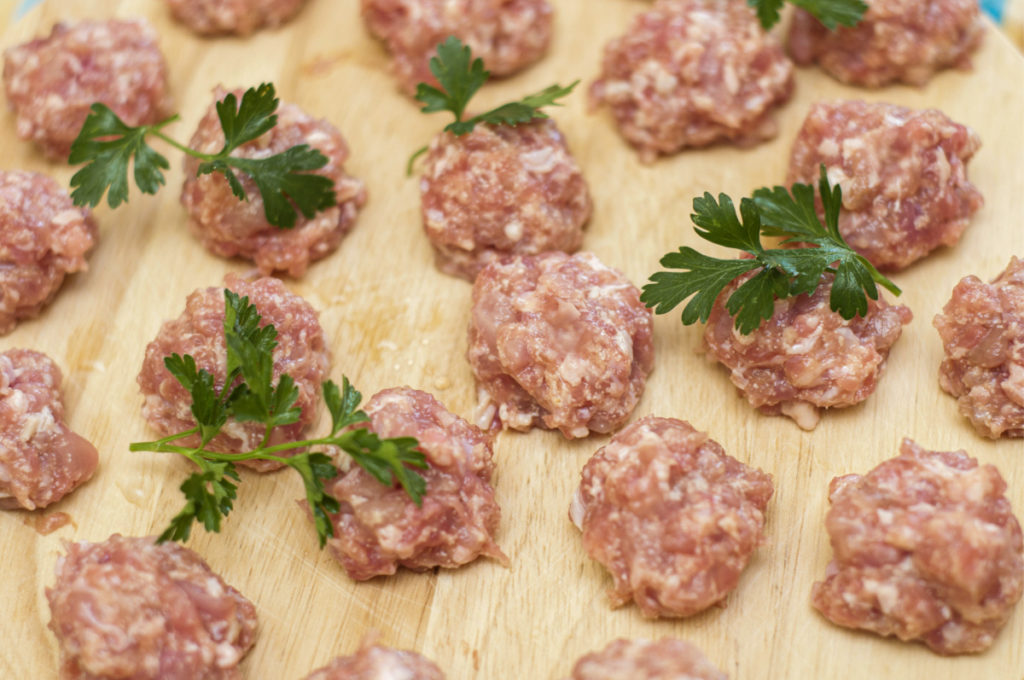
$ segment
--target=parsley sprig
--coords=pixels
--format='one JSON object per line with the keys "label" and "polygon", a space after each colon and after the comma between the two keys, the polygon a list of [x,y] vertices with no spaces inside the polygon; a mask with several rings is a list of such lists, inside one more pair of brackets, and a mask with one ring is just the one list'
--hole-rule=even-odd
{"label": "parsley sprig", "polygon": [[165,134],[162,129],[180,118],[176,115],[152,125],[129,126],[104,104],[94,103],[78,136],[72,144],[69,164],[87,163],[70,180],[74,205],[96,207],[106,193],[108,203],[112,209],[127,201],[129,192],[128,171],[131,164],[135,181],[142,193],[155,194],[165,182],[163,171],[169,168],[168,160],[146,143],[147,136],[154,136],[187,154],[201,160],[197,174],[222,173],[229,183],[233,194],[241,201],[249,200],[236,171],[252,177],[263,200],[266,219],[270,224],[283,228],[294,227],[297,217],[296,207],[308,220],[320,211],[336,204],[332,179],[312,172],[325,166],[329,162],[324,154],[307,144],[298,145],[266,158],[242,158],[229,155],[236,149],[266,133],[277,124],[276,112],[279,103],[273,84],[265,83],[244,93],[240,102],[232,92],[216,103],[216,110],[225,138],[224,146],[215,154],[203,153],[181,144]]}
{"label": "parsley sprig", "polygon": [[[552,85],[539,92],[500,106],[464,120],[465,110],[470,100],[490,76],[480,58],[473,59],[470,48],[453,35],[437,46],[437,55],[430,59],[429,68],[441,86],[440,88],[424,83],[418,83],[415,99],[425,104],[420,111],[426,113],[448,111],[454,114],[455,120],[447,125],[444,130],[460,136],[471,132],[479,122],[495,125],[515,125],[549,117],[540,108],[558,104],[557,100],[570,94],[580,80],[575,81],[568,86]],[[415,152],[409,160],[406,172],[411,175],[415,160],[429,149],[425,146]]]}
{"label": "parsley sprig", "polygon": [[[834,275],[830,296],[830,308],[846,319],[868,313],[867,298],[878,299],[878,284],[898,296],[900,289],[846,243],[838,229],[838,219],[842,198],[840,186],[831,186],[822,165],[819,186],[825,219],[824,225],[819,219],[815,205],[815,192],[813,186],[796,183],[789,190],[781,186],[756,190],[753,198],[742,198],[739,220],[731,198],[722,192],[717,200],[708,192],[694,200],[691,218],[700,237],[715,244],[744,251],[752,258],[729,260],[710,257],[686,246],[664,256],[659,264],[682,272],[656,272],[644,288],[640,300],[663,315],[691,297],[681,314],[684,325],[707,321],[715,301],[725,287],[748,272],[760,270],[731,293],[725,304],[741,334],[749,334],[773,315],[775,300],[815,292],[826,272]],[[761,236],[782,237],[781,245],[810,244],[806,247],[767,249],[761,243]]]}
{"label": "parsley sprig", "polygon": [[[391,486],[397,482],[419,506],[426,490],[426,480],[411,468],[424,469],[428,466],[415,438],[405,437],[384,439],[358,424],[368,422],[367,414],[357,408],[363,396],[343,377],[341,389],[332,380],[323,383],[323,395],[332,420],[330,435],[324,437],[270,445],[273,428],[298,422],[301,410],[295,406],[299,391],[290,375],[282,374],[275,386],[272,382],[273,358],[277,334],[273,325],[260,326],[261,316],[249,300],[226,289],[224,331],[227,349],[227,379],[218,391],[212,374],[197,367],[193,356],[173,354],[165,359],[166,368],[191,395],[195,427],[155,441],[131,443],[130,450],[182,454],[199,468],[180,487],[187,501],[157,541],[188,540],[193,522],[200,522],[209,532],[220,532],[221,520],[231,512],[240,479],[234,463],[245,460],[276,461],[292,468],[301,476],[321,547],[334,532],[328,515],[339,511],[339,502],[325,491],[324,482],[337,476],[338,471],[327,454],[308,450],[314,446],[338,447],[381,483]],[[250,451],[236,454],[211,451],[207,447],[231,418],[240,422],[257,422],[266,425],[260,446]],[[198,447],[181,446],[173,442],[196,435],[200,438]]]}
{"label": "parsley sprig", "polygon": [[[868,7],[862,0],[788,0],[794,5],[804,9],[813,15],[830,31],[835,30],[838,25],[853,27],[859,22]],[[754,8],[764,29],[769,30],[780,20],[780,12],[785,0],[747,0],[748,5]]]}

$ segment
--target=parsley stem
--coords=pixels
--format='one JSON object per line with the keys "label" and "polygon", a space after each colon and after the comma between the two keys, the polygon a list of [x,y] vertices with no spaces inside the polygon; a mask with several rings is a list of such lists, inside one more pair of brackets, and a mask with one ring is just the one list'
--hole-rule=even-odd
{"label": "parsley stem", "polygon": [[199,427],[197,426],[188,430],[153,441],[147,442],[136,442],[129,445],[129,451],[154,451],[156,447],[161,447],[166,445],[173,441],[195,434],[199,434]]}
{"label": "parsley stem", "polygon": [[204,161],[209,162],[222,158],[221,154],[207,154],[199,152],[178,142],[165,134],[158,128],[164,124],[162,123],[151,128],[151,133],[177,149],[189,155]]}

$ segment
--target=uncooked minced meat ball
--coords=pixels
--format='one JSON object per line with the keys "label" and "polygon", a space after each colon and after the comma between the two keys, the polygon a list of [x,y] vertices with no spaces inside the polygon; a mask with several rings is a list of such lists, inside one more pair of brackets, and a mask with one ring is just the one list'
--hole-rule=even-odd
{"label": "uncooked minced meat ball", "polygon": [[985,31],[977,0],[871,0],[863,17],[855,27],[838,26],[835,31],[830,31],[808,12],[798,8],[793,16],[788,41],[789,52],[798,64],[807,65],[816,62],[836,79],[849,84],[876,87],[897,81],[922,86],[939,70],[952,66],[964,68],[970,65],[970,55],[980,43]]}
{"label": "uncooked minced meat ball", "polygon": [[12,332],[19,319],[34,318],[57,292],[67,273],[87,270],[86,256],[98,239],[97,227],[89,209],[74,206],[66,190],[50,177],[38,173],[17,171],[0,171],[0,335]]}
{"label": "uncooked minced meat ball", "polygon": [[839,230],[847,242],[880,269],[893,270],[905,267],[941,245],[954,246],[983,202],[981,194],[966,178],[966,165],[980,146],[980,139],[973,130],[954,122],[936,109],[916,110],[891,104],[846,101],[814,104],[793,146],[787,183],[817,184],[821,165],[825,164],[830,182],[842,186],[842,210],[839,216]]}
{"label": "uncooked minced meat ball", "polygon": [[463,137],[443,132],[431,145],[420,184],[424,227],[437,255],[438,267],[447,273],[473,280],[484,266],[504,254],[532,254],[552,250],[575,252],[582,242],[582,228],[590,216],[592,204],[585,180],[561,133],[550,119],[514,126],[481,124]]}
{"label": "uncooked minced meat ball", "polygon": [[46,155],[53,159],[66,160],[73,140],[78,136],[93,103],[99,102],[108,106],[127,124],[133,126],[156,123],[169,115],[171,106],[167,88],[167,67],[157,45],[157,33],[144,19],[55,24],[49,37],[37,39],[5,51],[4,78],[8,104],[17,114],[17,136],[35,141]]}
{"label": "uncooked minced meat ball", "polygon": [[964,452],[931,452],[904,438],[899,455],[878,465],[865,476],[852,474],[832,479],[829,494],[831,506],[825,522],[834,552],[825,580],[813,586],[813,605],[831,621],[842,626],[868,630],[884,636],[894,635],[903,640],[920,640],[940,654],[974,653],[989,648],[1024,589],[1024,545],[1020,526],[1005,495],[1007,485],[994,465],[980,465]]}
{"label": "uncooked minced meat ball", "polygon": [[46,355],[32,350],[16,349],[0,353],[0,508],[7,509],[21,507],[30,510],[56,502],[92,476],[98,464],[98,452],[92,444],[69,429],[64,419],[64,410],[60,389],[62,378],[59,367]]}
{"label": "uncooked minced meat ball", "polygon": [[770,475],[728,456],[720,445],[682,420],[647,416],[622,429],[586,463],[569,511],[570,519],[582,530],[585,551],[608,569],[615,583],[609,594],[616,607],[633,599],[646,617],[691,616],[720,601],[735,588],[749,558],[762,541],[765,508],[774,491]]}
{"label": "uncooked minced meat ball", "polygon": [[[253,180],[244,173],[236,172],[247,194],[247,201],[241,201],[232,192],[227,179],[220,172],[195,176],[201,160],[188,156],[185,162],[185,181],[180,198],[189,216],[189,229],[213,253],[222,257],[241,257],[252,260],[265,276],[281,270],[296,278],[302,276],[310,263],[332,253],[354,224],[359,208],[365,203],[366,195],[363,183],[345,173],[343,165],[349,153],[345,141],[335,127],[326,121],[313,118],[294,105],[283,103],[277,109],[278,123],[273,129],[233,151],[231,155],[246,158],[263,158],[283,152],[296,145],[305,144],[317,149],[327,157],[329,163],[315,173],[334,180],[336,205],[318,212],[309,220],[298,212],[295,227],[284,229],[269,224],[265,216],[264,203]],[[200,152],[215,154],[224,146],[224,135],[214,104],[209,107],[189,145]],[[221,101],[228,93],[218,88],[215,95]],[[241,102],[243,93],[235,90],[236,99]]]}
{"label": "uncooked minced meat ball", "polygon": [[478,276],[474,284],[469,336],[468,359],[477,381],[480,409],[477,423],[482,427],[502,427],[525,431],[537,426],[560,430],[567,439],[584,437],[593,432],[608,433],[625,424],[638,402],[653,364],[652,313],[640,302],[638,289],[620,272],[604,265],[592,254],[550,252],[535,256],[522,256],[491,263]]}
{"label": "uncooked minced meat ball", "polygon": [[974,276],[967,276],[955,286],[950,300],[933,322],[942,339],[945,357],[940,367],[940,385],[947,392],[957,398],[960,412],[971,421],[978,433],[989,438],[1010,437],[1024,437],[1024,261],[1014,256],[1005,270],[989,285]]}
{"label": "uncooked minced meat ball", "polygon": [[402,88],[409,94],[414,94],[418,83],[438,84],[429,68],[429,60],[436,55],[438,45],[452,35],[471,48],[473,57],[482,59],[486,69],[494,76],[509,76],[539,60],[547,50],[551,35],[552,9],[548,0],[361,0],[362,15],[371,33],[384,42],[393,58],[392,68]]}
{"label": "uncooked minced meat ball", "polygon": [[716,668],[697,647],[685,641],[667,638],[658,641],[617,639],[598,652],[594,652],[581,657],[575,665],[569,680],[727,680],[727,675]]}
{"label": "uncooked minced meat ball", "polygon": [[352,464],[347,472],[326,485],[326,491],[340,502],[340,512],[331,516],[334,532],[327,545],[351,578],[365,580],[377,575],[393,574],[401,566],[420,571],[436,567],[455,568],[485,555],[505,564],[508,559],[494,541],[501,514],[490,482],[494,467],[490,438],[483,431],[450,412],[430,394],[406,387],[384,390],[371,398],[363,409],[370,419],[369,428],[383,438],[415,437],[430,467],[417,471],[426,480],[426,491],[419,508],[402,488],[385,486],[360,467]]}
{"label": "uncooked minced meat ball", "polygon": [[225,34],[248,35],[263,27],[276,27],[288,22],[302,7],[307,0],[167,0],[170,9],[176,19],[198,34],[207,35]]}
{"label": "uncooked minced meat ball", "polygon": [[[144,399],[142,410],[148,423],[164,437],[195,427],[190,395],[164,365],[164,359],[174,353],[192,355],[198,368],[211,372],[218,393],[222,388],[226,375],[227,352],[224,336],[225,301],[224,288],[212,287],[198,290],[189,295],[182,315],[163,324],[156,338],[148,345],[138,380]],[[316,418],[321,391],[329,367],[330,355],[316,311],[303,299],[287,290],[279,279],[266,277],[250,281],[229,273],[225,280],[226,287],[241,297],[247,297],[262,317],[261,326],[272,324],[277,332],[277,345],[273,352],[272,384],[276,384],[282,374],[291,375],[299,392],[294,406],[302,411],[296,423],[275,427],[269,445],[300,440]],[[229,453],[249,451],[259,446],[266,431],[262,423],[229,421],[207,445],[208,450]],[[283,465],[272,461],[247,460],[237,463],[262,471],[278,469]],[[183,445],[199,445],[198,437],[194,435],[177,441]]]}
{"label": "uncooked minced meat ball", "polygon": [[173,542],[155,544],[152,538],[130,538],[115,534],[102,543],[67,543],[67,554],[58,559],[56,585],[45,590],[51,613],[50,629],[55,633],[61,652],[61,680],[242,680],[237,666],[255,642],[257,623],[255,606],[233,588],[225,583],[196,553]]}
{"label": "uncooked minced meat ball", "polygon": [[789,98],[793,88],[792,65],[775,39],[761,28],[754,12],[743,2],[715,0],[659,0],[652,9],[638,15],[625,35],[610,42],[605,48],[601,78],[591,86],[592,102],[609,106],[625,139],[638,149],[644,162],[691,147],[702,147],[722,140],[745,146],[773,137],[778,131],[772,112]]}
{"label": "uncooked minced meat ball", "polygon": [[775,301],[773,316],[747,336],[734,329],[734,320],[725,307],[725,300],[753,274],[739,278],[727,286],[715,301],[704,334],[705,346],[710,356],[730,370],[731,379],[753,406],[768,415],[787,415],[805,430],[813,429],[820,420],[820,409],[849,406],[862,402],[874,391],[891,347],[902,334],[902,326],[913,320],[910,308],[888,304],[880,293],[878,300],[867,299],[867,314],[846,320],[830,309],[832,274],[828,274],[812,295],[804,294]]}
{"label": "uncooked minced meat ball", "polygon": [[393,649],[379,645],[363,646],[355,655],[335,658],[331,663],[307,676],[304,680],[444,680],[444,675],[438,667],[428,659],[415,652]]}

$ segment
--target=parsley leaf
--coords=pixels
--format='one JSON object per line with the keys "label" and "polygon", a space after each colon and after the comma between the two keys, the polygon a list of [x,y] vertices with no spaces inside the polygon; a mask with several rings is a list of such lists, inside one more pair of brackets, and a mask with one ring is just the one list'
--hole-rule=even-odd
{"label": "parsley leaf", "polygon": [[[490,75],[480,58],[472,59],[471,49],[454,36],[450,36],[442,43],[437,46],[437,55],[431,58],[429,65],[441,88],[425,83],[418,84],[415,98],[425,105],[420,110],[425,113],[448,111],[454,114],[455,120],[447,125],[443,130],[460,136],[471,132],[478,123],[511,126],[549,117],[540,109],[545,106],[560,105],[557,100],[570,94],[577,84],[578,80],[565,87],[552,85],[539,92],[527,96],[518,101],[507,103],[466,120],[463,119],[466,107],[472,97],[488,79]],[[411,175],[414,161],[429,148],[425,146],[413,153],[407,164],[407,174]]]}
{"label": "parsley leaf", "polygon": [[[741,199],[739,219],[732,200],[722,193],[717,200],[709,193],[694,199],[691,218],[700,237],[715,244],[744,251],[752,257],[733,260],[712,258],[686,246],[663,257],[660,262],[663,267],[680,271],[664,271],[653,274],[643,289],[641,300],[659,314],[667,313],[689,298],[681,315],[684,325],[707,321],[717,298],[734,280],[756,270],[760,270],[736,288],[725,302],[726,309],[734,318],[736,328],[743,334],[751,333],[774,314],[774,300],[815,292],[826,272],[834,274],[830,297],[830,308],[846,319],[868,313],[868,298],[878,299],[878,284],[899,296],[901,290],[846,243],[839,231],[838,220],[842,200],[841,187],[830,185],[823,165],[818,186],[826,223],[819,220],[816,208],[814,187],[795,183],[790,191],[781,186],[755,191],[754,197]],[[766,249],[761,243],[761,236],[781,237],[785,246],[809,246]]]}
{"label": "parsley leaf", "polygon": [[[859,22],[869,6],[861,0],[789,0],[793,5],[803,8],[814,16],[830,31],[835,30],[838,25],[853,27]],[[765,31],[771,28],[780,20],[780,12],[784,0],[747,0],[748,5],[755,8],[759,20]]]}
{"label": "parsley leaf", "polygon": [[[259,311],[244,297],[225,289],[225,312],[223,329],[227,351],[225,384],[219,392],[209,371],[198,368],[193,356],[174,354],[164,359],[166,368],[190,394],[196,427],[155,441],[131,443],[130,450],[176,453],[185,456],[199,468],[179,487],[187,499],[184,507],[174,518],[158,540],[188,540],[193,522],[201,523],[208,531],[219,532],[222,520],[231,510],[239,479],[234,463],[245,460],[269,460],[289,466],[301,476],[321,547],[333,533],[329,515],[339,512],[339,502],[326,492],[325,482],[339,473],[327,454],[309,451],[312,446],[339,447],[382,484],[399,484],[417,505],[421,505],[427,482],[412,468],[425,469],[428,465],[415,437],[382,438],[359,424],[369,420],[359,407],[362,396],[344,376],[341,389],[329,379],[322,386],[325,401],[333,419],[330,436],[270,445],[274,428],[298,422],[302,411],[294,405],[300,393],[291,375],[283,374],[273,383],[273,352],[277,346],[277,332],[272,324],[263,325]],[[249,451],[236,454],[216,452],[206,447],[231,418],[238,422],[257,422],[265,425],[265,435],[259,446]],[[199,447],[180,446],[174,442],[199,433]]]}
{"label": "parsley leaf", "polygon": [[128,167],[133,164],[135,182],[144,193],[155,194],[166,181],[162,171],[170,168],[167,159],[146,144],[146,136],[153,135],[200,161],[197,174],[222,173],[238,200],[249,200],[236,170],[250,177],[263,200],[265,217],[270,224],[283,228],[295,227],[298,211],[307,219],[336,204],[333,180],[313,172],[327,165],[328,157],[305,143],[265,158],[239,158],[230,154],[238,148],[271,130],[277,123],[276,110],[279,104],[273,84],[266,83],[245,91],[240,102],[234,94],[228,94],[214,105],[226,140],[223,147],[217,154],[203,153],[185,146],[166,136],[161,129],[179,118],[175,116],[156,124],[133,127],[126,124],[108,107],[100,103],[93,104],[89,115],[71,147],[69,164],[87,163],[70,180],[74,205],[96,207],[106,192],[109,206],[115,208],[128,200]]}

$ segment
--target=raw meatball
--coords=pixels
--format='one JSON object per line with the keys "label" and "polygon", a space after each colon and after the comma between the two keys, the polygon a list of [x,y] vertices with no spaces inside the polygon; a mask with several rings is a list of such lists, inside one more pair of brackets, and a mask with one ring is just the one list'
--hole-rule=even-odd
{"label": "raw meatball", "polygon": [[860,23],[854,28],[840,26],[832,33],[804,9],[797,9],[793,17],[788,40],[789,53],[798,64],[807,65],[815,62],[836,79],[849,84],[876,87],[897,81],[922,86],[938,71],[949,66],[969,68],[971,54],[980,44],[985,29],[977,0],[872,0]]}
{"label": "raw meatball", "polygon": [[61,680],[241,680],[237,666],[254,643],[257,628],[256,611],[252,603],[225,582],[194,552],[173,542],[155,544],[152,538],[130,538],[115,534],[102,543],[68,543],[66,555],[58,559],[56,586],[45,590],[52,617],[49,626],[56,636],[61,650]]}
{"label": "raw meatball", "polygon": [[814,104],[793,146],[787,183],[817,184],[820,165],[825,163],[830,181],[842,187],[843,209],[839,217],[839,230],[848,243],[880,269],[895,270],[905,267],[941,245],[954,246],[967,226],[970,218],[984,203],[980,192],[966,178],[966,164],[982,144],[976,133],[933,109],[919,111],[891,104],[848,101]]}
{"label": "raw meatball", "polygon": [[903,326],[912,320],[911,309],[900,305],[889,305],[880,293],[878,301],[868,299],[868,314],[845,320],[828,306],[833,277],[829,273],[813,294],[797,296],[775,301],[774,316],[749,335],[742,335],[734,327],[734,320],[725,307],[725,299],[752,275],[736,279],[719,295],[709,317],[704,336],[704,343],[709,355],[731,371],[731,379],[751,404],[765,414],[790,416],[802,429],[809,430],[817,426],[822,408],[851,406],[865,400],[874,390],[891,347],[901,335]]}
{"label": "raw meatball", "polygon": [[264,27],[277,27],[287,22],[301,9],[306,0],[166,0],[175,18],[200,35],[231,34],[244,36]]}
{"label": "raw meatball", "polygon": [[609,570],[616,584],[609,594],[615,607],[634,599],[645,617],[691,616],[724,599],[735,586],[752,553],[762,541],[765,508],[774,491],[770,475],[728,456],[720,445],[682,420],[647,416],[623,429],[605,446],[599,449],[583,468],[581,482],[570,507],[570,518],[582,530],[585,551]]}
{"label": "raw meatball", "polygon": [[652,316],[639,300],[639,290],[620,272],[605,266],[592,254],[550,252],[535,256],[521,256],[490,264],[479,275],[474,284],[469,337],[468,359],[476,378],[480,403],[479,426],[502,427],[525,431],[537,426],[560,430],[567,439],[586,437],[590,432],[609,433],[626,422],[638,402],[653,364]]}
{"label": "raw meatball", "polygon": [[[148,423],[164,437],[195,427],[190,395],[165,367],[164,358],[174,353],[193,356],[198,369],[204,369],[212,374],[217,391],[221,390],[225,379],[227,354],[223,328],[225,313],[224,287],[209,287],[191,293],[181,316],[163,324],[156,338],[148,345],[138,380],[144,399],[142,410]],[[297,422],[275,428],[270,441],[271,445],[301,439],[316,419],[322,384],[329,368],[330,355],[316,311],[302,298],[288,291],[279,279],[263,278],[252,281],[230,274],[225,279],[226,287],[240,296],[247,297],[260,313],[263,325],[273,324],[277,332],[277,346],[273,352],[273,384],[285,373],[293,378],[299,394],[294,405],[302,411]],[[259,423],[230,420],[207,446],[209,450],[231,453],[238,453],[256,448],[264,438],[265,426]],[[282,464],[269,461],[239,461],[239,464],[264,472],[280,468]],[[183,445],[198,446],[198,436],[191,436],[178,441]]]}
{"label": "raw meatball", "polygon": [[697,647],[685,641],[665,638],[659,641],[617,639],[600,651],[588,654],[577,660],[569,680],[727,680],[727,675],[714,667]]}
{"label": "raw meatball", "polygon": [[753,11],[742,2],[714,0],[659,0],[652,9],[637,16],[628,32],[605,47],[602,75],[590,88],[593,105],[608,104],[624,137],[637,148],[644,163],[689,147],[702,147],[722,140],[745,146],[776,136],[777,126],[772,116],[774,108],[788,100],[793,88],[792,65],[775,39],[762,29]]}
{"label": "raw meatball", "polygon": [[167,67],[159,50],[155,30],[143,19],[55,24],[49,37],[34,40],[5,51],[4,78],[8,104],[17,114],[17,136],[35,141],[47,156],[55,160],[67,160],[72,142],[79,134],[93,102],[107,104],[126,124],[134,126],[155,123],[166,117],[172,108],[167,88]]}
{"label": "raw meatball", "polygon": [[375,395],[363,409],[370,418],[370,429],[383,438],[416,437],[430,467],[420,472],[428,486],[419,508],[401,487],[386,487],[357,465],[327,485],[327,492],[340,502],[340,512],[331,517],[335,536],[328,540],[328,546],[351,578],[361,580],[395,572],[399,566],[419,571],[435,567],[456,568],[484,555],[506,564],[508,559],[493,540],[501,516],[490,481],[494,468],[490,439],[483,431],[448,411],[431,394],[405,387],[385,390]]}
{"label": "raw meatball", "polygon": [[[241,257],[252,260],[265,276],[281,269],[294,277],[302,276],[310,263],[333,252],[354,223],[359,209],[366,201],[363,182],[345,174],[343,166],[349,152],[344,140],[336,128],[326,121],[313,118],[294,105],[283,103],[277,109],[278,122],[275,128],[233,152],[234,157],[261,158],[280,153],[295,145],[308,144],[322,152],[328,159],[328,165],[315,172],[334,180],[336,205],[319,212],[310,220],[299,213],[294,228],[284,229],[270,225],[266,220],[263,201],[252,178],[237,172],[249,200],[241,201],[233,194],[226,178],[218,172],[196,176],[200,161],[190,156],[185,161],[185,180],[180,198],[189,216],[189,226],[194,235],[213,253],[222,257]],[[191,140],[190,147],[206,153],[218,153],[223,146],[224,136],[214,104],[210,107]],[[215,93],[216,100],[222,100],[228,93],[218,88]],[[243,91],[233,92],[240,103]]]}
{"label": "raw meatball", "polygon": [[438,268],[447,273],[473,280],[482,268],[504,254],[534,254],[550,250],[574,252],[582,243],[582,228],[590,216],[592,204],[586,183],[561,134],[552,120],[547,119],[512,127],[481,124],[463,137],[443,132],[431,146],[420,185],[424,228],[436,251]]}
{"label": "raw meatball", "polygon": [[1005,496],[1006,484],[994,465],[980,465],[964,452],[928,452],[910,440],[903,439],[900,456],[883,462],[863,477],[853,474],[832,479],[829,496],[832,506],[825,521],[835,555],[826,572],[826,580],[813,586],[813,604],[833,623],[909,640],[920,640],[940,654],[978,653],[989,647],[1021,595],[1024,582],[1024,546],[1021,529]]}
{"label": "raw meatball", "polygon": [[64,409],[60,391],[62,378],[60,368],[46,355],[32,350],[16,349],[0,353],[0,508],[7,509],[19,507],[32,510],[58,501],[92,476],[98,464],[98,452],[92,444],[69,429],[64,419]]}
{"label": "raw meatball", "polygon": [[429,59],[436,55],[436,47],[450,36],[455,36],[470,47],[474,58],[481,58],[492,76],[509,76],[539,60],[547,50],[551,35],[552,9],[548,0],[361,0],[362,16],[372,34],[385,43],[394,60],[392,68],[403,90],[412,96],[419,82],[438,84],[429,69]]}
{"label": "raw meatball", "polygon": [[50,177],[37,173],[17,171],[0,171],[0,336],[12,331],[20,319],[33,318],[54,297],[66,274],[88,270],[85,256],[98,240],[97,226],[89,209],[75,207],[66,191]]}
{"label": "raw meatball", "polygon": [[974,276],[965,277],[954,288],[951,299],[933,322],[941,337],[946,353],[940,368],[940,384],[943,389],[957,398],[960,412],[971,421],[978,433],[989,438],[1010,437],[1024,437],[1024,260],[1013,257],[1005,270],[989,285]]}
{"label": "raw meatball", "polygon": [[304,680],[389,680],[444,680],[444,675],[434,663],[420,654],[411,651],[397,650],[378,645],[364,647],[352,656],[335,658],[331,663],[307,676]]}

